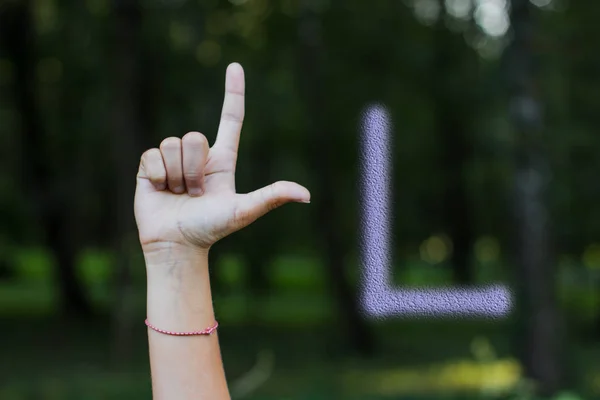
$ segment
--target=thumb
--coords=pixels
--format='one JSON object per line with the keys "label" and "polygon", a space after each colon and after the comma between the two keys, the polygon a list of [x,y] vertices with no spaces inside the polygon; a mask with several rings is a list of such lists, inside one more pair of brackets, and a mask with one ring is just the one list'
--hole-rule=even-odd
{"label": "thumb", "polygon": [[141,156],[137,177],[136,191],[147,192],[154,192],[158,190],[164,190],[167,185],[166,181],[167,177],[166,171],[160,150],[155,148],[147,151]]}
{"label": "thumb", "polygon": [[285,181],[279,181],[247,194],[240,195],[239,201],[237,205],[234,217],[237,229],[240,229],[250,224],[269,212],[289,202],[293,202],[310,203],[310,192],[305,188],[297,183]]}

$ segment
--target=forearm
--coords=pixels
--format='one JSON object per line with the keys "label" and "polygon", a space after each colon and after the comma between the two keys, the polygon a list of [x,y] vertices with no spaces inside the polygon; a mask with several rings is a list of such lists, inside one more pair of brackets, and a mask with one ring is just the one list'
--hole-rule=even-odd
{"label": "forearm", "polygon": [[[208,267],[208,254],[169,246],[164,248],[145,253],[147,272],[147,313],[149,322],[156,327],[167,331],[178,332],[200,331],[214,325],[215,321],[210,287]],[[155,400],[171,399],[186,400],[210,399],[221,400],[230,399],[221,358],[217,334],[190,336],[173,336],[160,333],[148,328],[153,394]]]}

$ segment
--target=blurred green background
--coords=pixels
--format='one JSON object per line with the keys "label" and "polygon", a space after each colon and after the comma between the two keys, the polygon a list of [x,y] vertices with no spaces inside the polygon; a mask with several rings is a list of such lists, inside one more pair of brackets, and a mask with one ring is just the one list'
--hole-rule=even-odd
{"label": "blurred green background", "polygon": [[[216,245],[210,253],[213,291],[224,362],[234,399],[277,400],[358,399],[600,399],[600,186],[598,182],[600,139],[600,54],[598,50],[600,2],[557,0],[84,0],[1,0],[0,15],[0,399],[146,399],[151,397],[145,318],[145,273],[132,213],[135,176],[141,153],[167,137],[198,130],[214,141],[223,97],[225,67],[236,60],[246,68],[247,102],[237,173],[238,192],[247,192],[281,179],[300,182],[312,191],[312,205],[287,205]],[[393,277],[395,284],[416,287],[471,285],[504,282],[515,294],[513,312],[506,319],[410,318],[369,319],[360,309],[361,115],[374,103],[386,108],[392,118],[393,190]]]}

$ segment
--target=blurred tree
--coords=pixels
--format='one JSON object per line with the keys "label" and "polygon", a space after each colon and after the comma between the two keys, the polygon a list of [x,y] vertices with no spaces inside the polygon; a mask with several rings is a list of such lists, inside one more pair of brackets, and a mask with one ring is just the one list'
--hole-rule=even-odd
{"label": "blurred tree", "polygon": [[[274,232],[273,219],[266,216],[264,221],[248,232],[246,240],[241,241],[242,250],[248,270],[247,279],[248,288],[254,296],[260,297],[268,293],[270,289],[268,271],[268,267],[275,257],[279,242]],[[271,125],[269,115],[263,104],[259,105],[262,123],[262,130],[255,133],[261,136],[249,151],[251,159],[252,170],[250,182],[254,188],[260,188],[270,183],[273,157],[275,153],[272,143],[272,135],[277,134]],[[263,92],[260,88],[257,92]]]}
{"label": "blurred tree", "polygon": [[[596,19],[600,4],[596,2],[591,3],[571,2],[560,15],[560,21],[551,20],[553,28],[558,25],[563,38],[567,38],[562,44],[561,48],[555,53],[566,65],[562,78],[567,82],[567,105],[569,120],[563,136],[565,138],[556,144],[563,149],[567,149],[567,162],[561,166],[567,179],[564,184],[563,195],[569,199],[566,217],[561,228],[564,233],[563,248],[576,257],[583,255],[591,243],[598,243],[600,235],[599,213],[600,187],[589,182],[595,182],[600,166],[597,150],[600,144],[600,137],[596,134],[600,121],[598,110],[598,91],[600,87],[600,57],[595,50],[595,41],[589,39],[597,37],[600,33]],[[594,337],[600,336],[600,308],[592,329]],[[555,66],[558,60],[552,60]],[[593,275],[586,278],[594,279]]]}
{"label": "blurred tree", "polygon": [[541,103],[538,97],[538,88],[534,40],[535,29],[533,7],[529,0],[512,0],[510,18],[513,31],[512,43],[509,49],[508,75],[511,81],[510,114],[515,135],[515,174],[514,178],[516,223],[516,264],[519,290],[517,298],[523,332],[520,336],[522,356],[526,376],[534,380],[540,393],[544,395],[552,395],[562,388],[565,371],[561,354],[561,326],[556,301],[554,263],[550,241],[550,223],[546,197],[549,179],[548,163],[543,150],[543,137],[544,129]]}
{"label": "blurred tree", "polygon": [[473,146],[471,135],[477,104],[473,97],[473,91],[476,86],[478,56],[465,42],[462,34],[450,31],[447,26],[449,15],[446,11],[446,1],[438,0],[439,8],[442,12],[433,28],[433,66],[430,82],[430,91],[433,101],[435,128],[439,142],[438,150],[441,156],[441,170],[443,175],[441,204],[443,211],[443,231],[450,236],[452,243],[452,250],[449,261],[452,267],[454,282],[460,285],[473,284],[473,274],[471,269],[472,249],[474,242],[473,224],[469,192],[466,177],[466,168],[472,158]]}
{"label": "blurred tree", "polygon": [[33,15],[33,0],[20,0],[3,4],[1,25],[3,42],[8,54],[15,66],[16,74],[13,87],[22,135],[21,147],[22,157],[22,183],[26,189],[34,215],[41,227],[45,245],[51,251],[55,261],[57,284],[60,290],[61,310],[67,315],[88,315],[92,312],[90,305],[77,278],[75,269],[78,252],[81,244],[77,232],[77,220],[76,198],[71,191],[78,176],[77,162],[58,166],[53,163],[52,147],[48,140],[48,127],[44,120],[38,99],[40,93],[39,80],[37,74],[36,38]]}
{"label": "blurred tree", "polygon": [[133,312],[132,307],[133,295],[131,269],[132,259],[131,255],[137,240],[134,218],[131,207],[136,181],[132,178],[136,173],[140,157],[144,149],[142,137],[146,109],[144,105],[147,99],[144,88],[145,78],[142,48],[142,8],[139,0],[112,0],[114,35],[113,73],[114,78],[113,87],[113,108],[114,125],[111,138],[113,162],[116,169],[114,193],[115,211],[114,226],[114,247],[117,255],[116,259],[115,282],[117,293],[114,311],[115,325],[114,360],[119,366],[131,356]]}
{"label": "blurred tree", "polygon": [[[258,95],[252,97],[251,116],[246,119],[249,124],[245,136],[251,135],[245,148],[246,170],[239,176],[244,176],[244,183],[248,185],[249,190],[254,190],[271,183],[276,151],[274,144],[274,139],[278,133],[276,123],[272,115],[271,104],[272,96],[267,86],[269,74],[272,70],[273,59],[265,52],[272,48],[268,46],[262,50],[256,48],[249,57],[248,63],[253,67],[246,75],[252,83],[251,92]],[[241,239],[236,246],[242,253],[247,268],[246,285],[253,297],[259,298],[269,293],[271,289],[268,268],[276,255],[281,243],[276,234],[274,222],[276,215],[266,215],[251,228],[244,230],[240,233]],[[250,315],[261,311],[255,310],[248,310]],[[264,24],[268,26],[268,19]],[[250,320],[256,320],[253,316]]]}
{"label": "blurred tree", "polygon": [[329,286],[338,303],[340,314],[346,327],[345,331],[354,349],[365,354],[372,353],[374,343],[366,323],[360,316],[358,298],[352,289],[346,273],[345,260],[349,250],[342,231],[338,227],[344,225],[340,219],[340,212],[334,201],[344,197],[335,191],[335,180],[332,156],[338,153],[335,148],[336,144],[331,133],[335,128],[331,124],[327,114],[328,108],[324,70],[322,64],[325,60],[320,17],[311,5],[315,4],[308,0],[304,0],[301,4],[298,20],[298,35],[299,45],[297,63],[297,74],[305,109],[308,131],[313,133],[310,163],[314,169],[314,174],[318,177],[317,190],[318,200],[314,202],[314,222],[316,232],[322,236],[321,249],[327,270]]}

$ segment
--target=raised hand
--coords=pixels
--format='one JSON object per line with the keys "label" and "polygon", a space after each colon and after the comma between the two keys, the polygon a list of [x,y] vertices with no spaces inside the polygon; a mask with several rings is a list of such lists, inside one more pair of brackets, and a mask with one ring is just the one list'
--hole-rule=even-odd
{"label": "raised hand", "polygon": [[174,244],[206,250],[218,240],[248,225],[266,213],[288,202],[310,202],[310,194],[307,189],[294,182],[280,181],[247,194],[237,194],[235,188],[235,173],[239,142],[244,115],[244,99],[245,85],[243,68],[234,62],[227,67],[224,102],[215,144],[210,148],[205,136],[198,132],[187,133],[183,138],[171,137],[164,139],[159,148],[148,149],[142,156],[138,173],[134,210],[141,244],[145,251]]}

